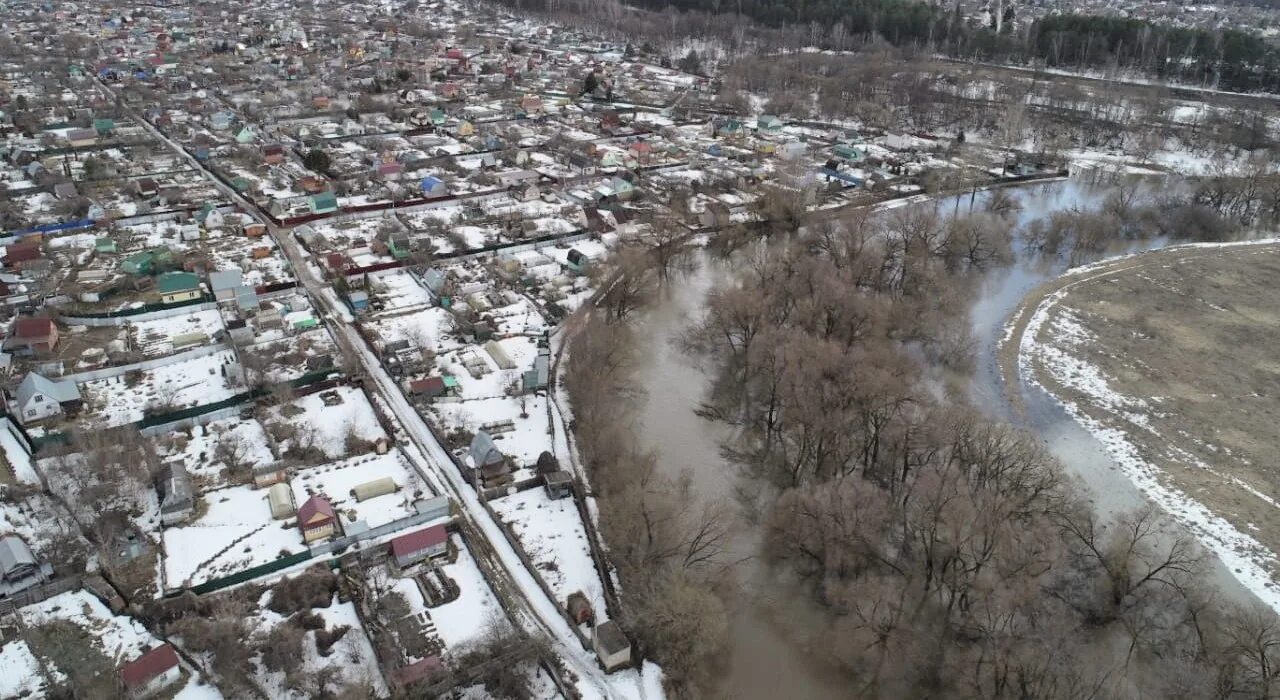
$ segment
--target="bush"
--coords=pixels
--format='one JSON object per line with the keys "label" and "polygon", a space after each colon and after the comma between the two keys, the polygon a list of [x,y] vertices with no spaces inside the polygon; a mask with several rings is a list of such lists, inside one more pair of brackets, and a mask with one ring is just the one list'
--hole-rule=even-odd
{"label": "bush", "polygon": [[296,613],[313,608],[329,606],[338,588],[338,578],[327,567],[316,566],[294,577],[283,579],[272,588],[272,593],[268,608],[274,612],[284,615]]}

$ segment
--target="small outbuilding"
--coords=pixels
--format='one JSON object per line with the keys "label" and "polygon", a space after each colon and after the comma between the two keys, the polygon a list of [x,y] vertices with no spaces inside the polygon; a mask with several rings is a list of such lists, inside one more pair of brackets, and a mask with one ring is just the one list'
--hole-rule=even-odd
{"label": "small outbuilding", "polygon": [[195,495],[192,482],[183,463],[171,462],[161,468],[157,485],[160,496],[161,523],[166,527],[175,525],[185,521],[192,515],[195,505]]}
{"label": "small outbuilding", "polygon": [[394,493],[398,488],[394,480],[390,477],[383,477],[378,479],[363,483],[356,486],[351,490],[357,502],[363,501],[384,495]]}
{"label": "small outbuilding", "polygon": [[593,632],[593,647],[606,672],[610,672],[628,666],[631,661],[631,645],[621,628],[615,621],[609,620],[595,626]]}
{"label": "small outbuilding", "polygon": [[559,499],[572,496],[573,490],[573,483],[572,478],[568,472],[564,471],[554,471],[543,475],[545,491],[550,499]]}
{"label": "small outbuilding", "polygon": [[279,520],[291,517],[296,514],[297,510],[293,492],[289,485],[283,481],[271,486],[267,495],[270,511],[273,519]]}

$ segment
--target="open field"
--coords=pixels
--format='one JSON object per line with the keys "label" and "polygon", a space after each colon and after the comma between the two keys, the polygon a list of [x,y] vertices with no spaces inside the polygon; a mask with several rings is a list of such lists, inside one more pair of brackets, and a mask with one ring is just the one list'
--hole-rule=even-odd
{"label": "open field", "polygon": [[1047,390],[1104,445],[1119,467],[1152,499],[1195,533],[1249,588],[1273,606],[1280,602],[1280,467],[1273,457],[1280,443],[1280,363],[1272,353],[1280,338],[1280,244],[1266,243],[1219,246],[1186,246],[1126,257],[1073,271],[1032,293],[1012,319],[999,361],[1016,410],[1021,386],[1014,377]]}

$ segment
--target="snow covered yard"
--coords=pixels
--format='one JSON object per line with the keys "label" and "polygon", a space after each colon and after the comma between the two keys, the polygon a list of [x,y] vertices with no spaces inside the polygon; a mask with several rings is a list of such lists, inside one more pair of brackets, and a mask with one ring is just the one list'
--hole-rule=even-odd
{"label": "snow covered yard", "polygon": [[198,478],[204,488],[218,488],[227,485],[225,470],[228,466],[220,456],[219,443],[227,442],[229,447],[221,448],[228,457],[240,460],[251,467],[268,463],[274,459],[263,427],[258,421],[232,418],[212,422],[204,426],[195,426],[186,430],[175,431],[159,441],[158,452],[167,461],[177,461],[183,463],[191,477]]}
{"label": "snow covered yard", "polygon": [[[499,450],[512,459],[518,470],[513,476],[518,480],[534,476],[532,468],[540,454],[551,449],[552,436],[549,431],[546,396],[529,396],[523,397],[504,397],[453,402],[435,402],[429,409],[446,432],[454,428],[462,428],[473,434],[487,427]],[[494,428],[510,420],[511,430]]]}
{"label": "snow covered yard", "polygon": [[163,537],[165,553],[164,570],[166,587],[171,589],[200,583],[275,560],[285,555],[302,551],[305,547],[295,519],[273,520],[267,500],[267,490],[238,486],[201,494],[207,509],[200,517],[181,526],[163,529]]}
{"label": "snow covered yard", "polygon": [[[303,440],[314,440],[313,446],[321,451],[330,459],[342,458],[348,454],[347,436],[351,435],[363,441],[374,442],[386,436],[365,393],[360,388],[347,385],[342,385],[330,390],[323,391],[296,398],[283,406],[276,406],[269,409],[262,423],[267,424],[275,421],[294,424],[304,430],[314,430],[314,436],[308,435]],[[335,405],[327,405],[326,398],[336,395],[340,401],[328,400]]]}
{"label": "snow covered yard", "polygon": [[598,621],[608,620],[603,593],[603,586],[592,559],[585,530],[572,498],[550,499],[543,488],[533,488],[490,502],[493,508],[512,530],[546,582],[556,594],[557,603],[563,605],[570,594],[581,591],[591,602]]}
{"label": "snow covered yard", "polygon": [[[313,495],[323,495],[333,506],[344,526],[361,520],[370,527],[376,527],[414,514],[413,502],[429,493],[398,448],[387,453],[380,455],[370,453],[345,460],[299,471],[291,481],[296,503],[300,505]],[[360,501],[356,499],[353,490],[356,486],[389,477],[399,489],[395,492]]]}
{"label": "snow covered yard", "polygon": [[[331,632],[342,627],[348,628],[338,641],[322,655],[317,648],[315,630],[308,630],[303,637],[300,673],[305,677],[313,678],[323,672],[334,673],[338,683],[350,683],[355,687],[372,688],[377,697],[387,697],[388,689],[383,678],[372,646],[352,602],[338,602],[335,597],[327,607],[312,608],[310,612],[315,613],[324,621],[326,630]],[[284,672],[270,672],[257,663],[257,677],[273,698],[304,700],[313,696],[304,690],[287,685]],[[277,626],[290,623],[288,618],[272,611],[261,604],[248,621],[252,630],[265,634]]]}
{"label": "snow covered yard", "polygon": [[107,426],[116,426],[141,420],[149,409],[169,411],[217,402],[230,397],[241,391],[226,374],[226,367],[236,361],[232,350],[221,350],[206,356],[167,364],[144,372],[135,378],[125,375],[89,381],[80,385],[81,392],[85,397],[86,413],[100,417]]}
{"label": "snow covered yard", "polygon": [[407,313],[396,311],[390,311],[379,315],[367,324],[373,328],[384,343],[407,339],[416,344],[438,353],[446,352],[463,346],[463,341],[452,332],[453,319],[449,312],[443,308],[431,307]]}
{"label": "snow covered yard", "polygon": [[456,583],[461,592],[458,598],[450,602],[430,608],[414,578],[402,578],[395,581],[393,589],[404,596],[414,614],[425,613],[434,626],[437,635],[445,646],[445,650],[478,639],[495,619],[505,621],[505,614],[460,536],[453,534],[450,539],[458,554],[455,562],[442,565],[440,569],[444,575]]}
{"label": "snow covered yard", "polygon": [[[61,644],[49,649],[81,662],[74,668],[45,653],[41,655],[53,678],[57,680],[87,672],[83,665],[90,663],[114,674],[121,665],[136,659],[145,652],[162,644],[163,640],[156,638],[138,621],[130,617],[114,614],[96,597],[84,590],[59,594],[43,602],[22,608],[19,613],[23,623],[28,629],[39,629],[67,622],[88,636],[79,639],[59,637]],[[0,669],[0,697],[21,697],[5,691],[13,688],[15,677],[20,686],[30,687],[39,683],[38,675],[24,675],[13,673],[20,667],[32,672],[38,669],[35,655],[28,642],[12,642],[0,650]],[[188,679],[179,686],[175,698],[186,700],[223,697],[210,685],[206,685],[198,672],[183,665]],[[76,648],[86,642],[92,644],[92,649]],[[44,635],[35,635],[35,639],[43,639]],[[9,660],[18,665],[9,666]]]}

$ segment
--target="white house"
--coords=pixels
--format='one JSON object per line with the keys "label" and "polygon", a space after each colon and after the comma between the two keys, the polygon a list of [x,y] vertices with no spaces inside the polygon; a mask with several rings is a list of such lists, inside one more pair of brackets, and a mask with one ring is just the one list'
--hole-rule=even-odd
{"label": "white house", "polygon": [[23,380],[15,393],[16,412],[21,422],[26,425],[77,410],[82,402],[81,395],[75,383],[68,381],[53,381],[31,371]]}

